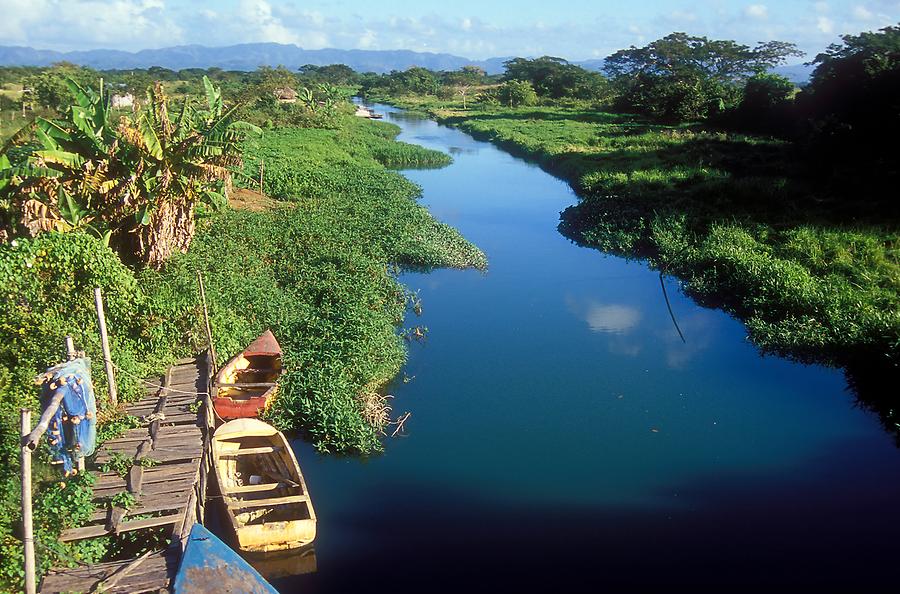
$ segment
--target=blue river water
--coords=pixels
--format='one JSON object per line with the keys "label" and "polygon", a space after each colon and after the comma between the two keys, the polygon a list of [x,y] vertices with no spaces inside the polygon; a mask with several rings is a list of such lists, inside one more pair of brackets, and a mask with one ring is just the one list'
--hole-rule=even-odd
{"label": "blue river water", "polygon": [[423,188],[422,204],[483,249],[491,260],[488,272],[448,270],[403,274],[400,281],[419,293],[425,311],[406,324],[428,327],[426,340],[411,343],[408,366],[390,389],[395,414],[411,411],[402,436],[387,440],[385,454],[368,459],[320,456],[302,441],[295,445],[318,514],[317,572],[274,581],[282,591],[320,592],[485,590],[489,588],[594,590],[609,585],[621,590],[757,591],[790,588],[794,591],[889,591],[896,582],[897,535],[900,528],[900,452],[875,415],[857,405],[841,371],[758,354],[742,324],[721,311],[704,308],[682,294],[677,279],[663,280],[684,341],[672,323],[657,273],[645,265],[574,245],[556,230],[560,211],[578,200],[568,185],[532,165],[458,131],[381,104],[373,107],[403,129],[399,139],[453,154],[454,164],[444,169],[403,172]]}

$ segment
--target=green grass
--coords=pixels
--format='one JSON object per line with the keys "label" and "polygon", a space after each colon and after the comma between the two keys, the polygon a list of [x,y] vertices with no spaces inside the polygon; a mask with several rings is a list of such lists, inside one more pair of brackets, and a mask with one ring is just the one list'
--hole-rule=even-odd
{"label": "green grass", "polygon": [[[281,428],[302,431],[321,451],[368,455],[381,449],[381,433],[366,415],[365,402],[399,371],[407,354],[398,330],[411,299],[394,274],[399,268],[486,267],[485,255],[453,229],[435,220],[417,201],[421,189],[384,165],[446,163],[446,155],[407,145],[393,146],[397,128],[347,117],[336,130],[279,129],[245,145],[246,172],[252,175],[263,157],[266,164],[265,190],[284,204],[265,212],[229,211],[200,213],[199,231],[188,253],[172,259],[162,271],[135,271],[123,265],[114,252],[89,235],[49,233],[0,246],[0,488],[0,591],[17,591],[21,582],[21,543],[13,530],[18,520],[18,408],[39,409],[32,377],[63,357],[63,338],[69,333],[95,362],[101,360],[93,307],[93,287],[100,286],[105,294],[113,360],[125,373],[117,374],[121,400],[135,399],[142,391],[134,378],[144,377],[205,346],[196,271],[203,271],[219,362],[239,351],[267,327],[275,332],[285,351],[285,375],[270,420]],[[37,457],[36,480],[36,517],[38,561],[42,570],[55,563],[93,563],[120,545],[108,537],[66,546],[55,541],[60,529],[74,526],[92,513],[89,477],[60,490],[58,474]],[[110,437],[128,426],[128,419],[115,418],[100,433]],[[104,377],[95,366],[93,378],[98,394],[106,393]]]}

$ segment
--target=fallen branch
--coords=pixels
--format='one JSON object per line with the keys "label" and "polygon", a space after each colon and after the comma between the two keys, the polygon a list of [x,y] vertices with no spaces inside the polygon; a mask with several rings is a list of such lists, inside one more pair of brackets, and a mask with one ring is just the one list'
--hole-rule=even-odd
{"label": "fallen branch", "polygon": [[399,432],[403,430],[405,423],[411,415],[411,412],[407,412],[396,420],[397,421],[392,421],[391,424],[395,424],[396,426],[395,430],[392,432],[391,437],[395,437]]}

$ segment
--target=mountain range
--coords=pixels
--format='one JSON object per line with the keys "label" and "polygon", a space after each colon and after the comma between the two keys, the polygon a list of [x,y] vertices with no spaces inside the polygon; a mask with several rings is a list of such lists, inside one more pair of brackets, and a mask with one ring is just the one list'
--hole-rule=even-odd
{"label": "mountain range", "polygon": [[[188,68],[204,68],[217,67],[227,70],[251,71],[263,65],[273,66],[282,65],[292,70],[308,64],[318,65],[345,64],[357,71],[383,73],[418,66],[434,70],[455,70],[467,65],[479,66],[489,74],[498,74],[504,71],[503,63],[510,57],[499,57],[482,60],[472,60],[451,54],[419,52],[408,50],[357,50],[329,49],[307,50],[291,44],[265,43],[248,43],[214,48],[198,45],[188,45],[132,52],[104,49],[63,52],[19,46],[0,46],[0,66],[48,66],[56,62],[65,61],[101,70],[160,67],[176,70]],[[807,82],[811,68],[801,64],[776,68],[774,72],[784,75],[796,83]],[[604,62],[601,58],[573,63],[590,70],[601,70]]]}

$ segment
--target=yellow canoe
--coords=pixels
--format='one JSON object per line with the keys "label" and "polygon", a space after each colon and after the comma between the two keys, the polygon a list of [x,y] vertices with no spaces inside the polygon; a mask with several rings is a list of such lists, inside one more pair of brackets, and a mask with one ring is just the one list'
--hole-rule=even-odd
{"label": "yellow canoe", "polygon": [[250,552],[262,552],[292,549],[312,543],[316,534],[316,516],[298,462],[284,435],[273,427],[257,419],[243,418],[224,423],[215,431],[212,441],[213,461],[226,512],[233,529],[237,546],[242,550]]}

